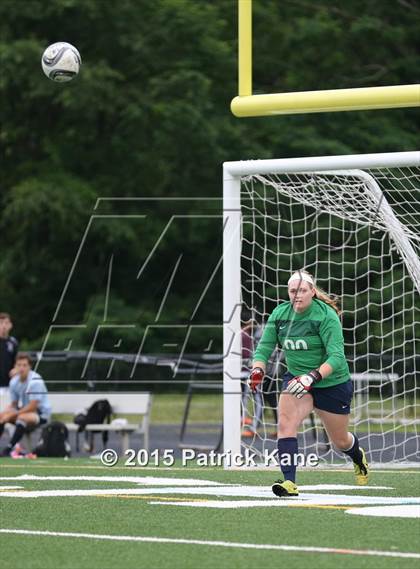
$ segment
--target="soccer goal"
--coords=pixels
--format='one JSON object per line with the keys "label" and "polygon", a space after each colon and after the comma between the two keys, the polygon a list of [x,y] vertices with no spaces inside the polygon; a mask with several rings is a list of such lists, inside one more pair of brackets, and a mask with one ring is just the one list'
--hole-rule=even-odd
{"label": "soccer goal", "polygon": [[[420,152],[402,152],[398,153],[226,162],[224,168],[224,451],[235,454],[249,450],[261,459],[276,448],[273,392],[278,397],[281,376],[285,369],[280,349],[274,352],[268,370],[269,377],[259,398],[241,390],[250,362],[241,358],[241,313],[251,314],[255,324],[253,338],[255,347],[259,331],[276,305],[287,300],[287,280],[292,271],[303,267],[314,275],[318,284],[329,293],[340,297],[346,354],[355,388],[351,420],[352,426],[373,463],[420,463],[420,382]],[[303,424],[299,438],[300,450],[307,454],[314,451],[325,465],[344,461],[326,442],[318,420],[314,415]],[[241,422],[246,415],[254,424],[247,437],[241,436]]]}

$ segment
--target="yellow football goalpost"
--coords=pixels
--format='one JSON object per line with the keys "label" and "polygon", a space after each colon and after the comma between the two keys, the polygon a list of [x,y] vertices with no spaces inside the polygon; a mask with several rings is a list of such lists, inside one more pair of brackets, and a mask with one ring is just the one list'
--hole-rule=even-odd
{"label": "yellow football goalpost", "polygon": [[274,115],[325,112],[359,110],[368,110],[392,108],[415,107],[420,106],[420,84],[373,87],[285,93],[252,95],[252,0],[238,0],[238,75],[239,89],[238,96],[231,101],[231,109],[233,114],[238,117],[269,116]]}
{"label": "yellow football goalpost", "polygon": [[[352,378],[356,383],[353,421],[357,428],[363,424],[363,444],[374,462],[417,465],[419,419],[410,416],[410,404],[399,407],[399,392],[392,387],[392,394],[381,398],[381,408],[374,422],[381,429],[383,444],[375,445],[377,430],[371,430],[367,417],[370,389],[387,384],[403,386],[405,402],[409,393],[415,407],[415,380],[416,360],[414,328],[416,303],[420,289],[420,152],[396,152],[391,153],[259,160],[242,160],[224,163],[223,174],[223,405],[225,468],[240,466],[247,452],[257,455],[257,463],[265,464],[265,452],[273,452],[273,441],[268,434],[276,425],[264,417],[264,403],[257,408],[255,401],[251,401],[255,431],[249,441],[241,438],[241,407],[246,412],[248,403],[242,400],[241,384],[248,376],[242,359],[241,312],[243,307],[251,311],[261,323],[267,320],[267,308],[278,302],[293,266],[302,266],[333,282],[332,288],[343,292],[350,275],[354,287],[351,332],[372,321],[379,324],[374,335],[369,335],[366,356],[356,340],[347,345],[352,363]],[[252,88],[252,0],[238,0],[239,30],[239,49],[238,66],[239,92],[231,104],[232,113],[239,117],[267,116],[338,111],[388,109],[420,106],[420,85],[408,85],[255,95]],[[394,306],[394,291],[398,291],[404,309],[387,319],[375,320],[375,307],[367,314],[365,303],[357,304],[371,290],[381,294],[381,306]],[[389,241],[389,247],[382,248],[384,261],[380,265],[380,285],[375,288],[374,279],[366,289],[365,276],[378,273],[376,248]],[[324,464],[335,464],[336,458],[331,449],[321,457]],[[384,345],[393,355],[388,361],[384,357]],[[393,408],[391,421],[386,401],[387,397]],[[288,229],[282,234],[279,223],[284,220]],[[341,276],[332,271],[338,264],[342,267]],[[363,280],[358,272],[359,260],[363,265]],[[311,446],[304,437],[305,454]],[[353,239],[351,247],[347,248],[348,234]],[[396,432],[404,437],[396,440]]]}

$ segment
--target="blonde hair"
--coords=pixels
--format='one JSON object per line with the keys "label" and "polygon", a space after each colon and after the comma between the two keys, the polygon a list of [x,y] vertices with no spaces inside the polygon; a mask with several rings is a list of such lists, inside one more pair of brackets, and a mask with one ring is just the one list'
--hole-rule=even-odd
{"label": "blonde hair", "polygon": [[313,285],[309,283],[309,286],[315,290],[315,298],[323,302],[335,310],[338,315],[342,313],[339,302],[339,297],[335,295],[331,295],[327,293],[320,287],[315,283],[315,280],[312,274],[305,270],[300,270],[297,272],[307,275],[312,278],[315,284]]}

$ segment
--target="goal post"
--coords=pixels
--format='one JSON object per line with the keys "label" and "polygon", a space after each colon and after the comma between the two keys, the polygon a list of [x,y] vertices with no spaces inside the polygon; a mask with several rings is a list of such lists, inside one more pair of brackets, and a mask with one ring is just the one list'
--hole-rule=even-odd
{"label": "goal post", "polygon": [[254,95],[252,84],[252,49],[253,45],[252,34],[252,0],[238,0],[238,95],[231,100],[231,112],[237,117],[271,116],[310,113],[401,108],[420,107],[420,84],[399,85],[341,89],[263,94]]}
{"label": "goal post", "polygon": [[240,255],[241,249],[241,223],[240,192],[241,180],[239,176],[232,176],[225,167],[223,173],[223,331],[223,410],[223,446],[231,455],[240,453],[241,427],[240,414],[241,386],[240,382],[241,364],[241,344],[240,331],[241,297]]}
{"label": "goal post", "polygon": [[[346,354],[355,388],[352,425],[374,462],[386,464],[419,461],[420,427],[418,328],[420,324],[420,152],[395,153],[226,162],[223,169],[224,189],[223,301],[224,307],[224,453],[234,454],[248,450],[261,457],[275,449],[275,423],[264,393],[260,403],[249,393],[242,393],[241,382],[250,363],[242,360],[241,337],[241,311],[251,314],[261,330],[274,307],[287,299],[287,279],[292,271],[301,268],[309,270],[323,289],[341,297]],[[279,393],[278,378],[284,370],[281,351],[277,349],[273,354],[269,374],[272,392]],[[313,423],[304,423],[300,436],[301,450],[305,453],[317,451]],[[241,418],[248,414],[254,427],[247,438],[241,438]],[[330,448],[320,456],[324,464],[336,463],[341,458]],[[254,349],[259,334],[254,334]]]}

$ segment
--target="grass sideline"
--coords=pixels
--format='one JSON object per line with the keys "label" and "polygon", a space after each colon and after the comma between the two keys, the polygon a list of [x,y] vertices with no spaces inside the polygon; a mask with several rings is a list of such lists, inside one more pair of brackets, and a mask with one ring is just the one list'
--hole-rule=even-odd
{"label": "grass sideline", "polygon": [[[162,539],[177,539],[227,542],[232,543],[286,545],[294,547],[316,547],[420,553],[419,520],[412,519],[369,517],[349,515],[340,509],[270,507],[221,509],[207,509],[164,505],[170,493],[160,497],[162,504],[149,504],[150,497],[134,496],[128,498],[113,496],[18,498],[1,497],[1,528],[109,535],[155,537]],[[0,534],[0,547],[3,569],[46,569],[83,567],[87,569],[148,568],[247,568],[260,566],[266,569],[277,568],[282,565],[290,569],[319,567],[323,569],[363,567],[367,569],[418,568],[418,560],[346,554],[212,546],[208,544],[112,541],[76,537]],[[39,459],[35,462],[0,459],[0,476],[13,478],[25,474],[41,476],[143,476],[202,479],[228,484],[269,486],[277,475],[271,471],[225,471],[219,468],[175,468],[103,467],[85,459]],[[376,486],[392,486],[394,490],[383,491],[365,490],[366,495],[401,496],[420,496],[420,471],[375,471],[371,482]],[[0,480],[0,485],[20,485],[29,490],[92,488],[127,488],[127,481],[113,481],[57,480]],[[302,471],[299,475],[299,484],[354,484],[353,475],[350,471]],[[191,499],[200,499],[200,495],[191,495]]]}

